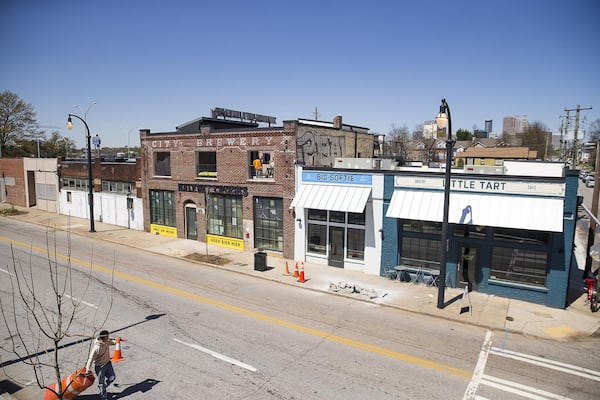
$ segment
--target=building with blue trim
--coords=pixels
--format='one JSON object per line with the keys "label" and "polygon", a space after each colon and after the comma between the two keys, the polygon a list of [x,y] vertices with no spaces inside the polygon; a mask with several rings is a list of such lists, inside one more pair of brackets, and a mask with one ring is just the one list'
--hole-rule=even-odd
{"label": "building with blue trim", "polygon": [[[569,170],[560,163],[505,161],[502,174],[468,173],[453,170],[450,191],[449,228],[449,247],[445,279],[449,287],[467,287],[471,290],[562,308],[566,307],[570,268],[575,262],[573,250],[578,201],[577,192],[577,171]],[[385,176],[383,229],[386,240],[383,244],[382,265],[408,265],[426,269],[439,267],[441,224],[443,213],[443,197],[444,173],[408,169]]]}
{"label": "building with blue trim", "polygon": [[[503,166],[460,169],[453,169],[450,190],[449,221],[449,244],[446,271],[445,281],[447,286],[460,288],[562,308],[566,307],[570,270],[575,261],[573,247],[578,205],[578,172],[566,169],[562,163],[518,161],[505,161]],[[295,258],[334,267],[345,268],[383,276],[396,266],[427,271],[439,271],[444,179],[444,169],[400,167],[385,169],[373,159],[370,169],[362,159],[360,164],[344,163],[341,168],[321,169],[296,166],[296,194],[291,204],[295,217]]]}

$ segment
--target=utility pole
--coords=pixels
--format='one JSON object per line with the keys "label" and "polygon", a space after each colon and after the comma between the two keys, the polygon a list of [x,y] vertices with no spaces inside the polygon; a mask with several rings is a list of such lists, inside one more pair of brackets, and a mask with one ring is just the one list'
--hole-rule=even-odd
{"label": "utility pole", "polygon": [[575,169],[578,165],[578,132],[579,126],[580,110],[591,110],[592,108],[591,106],[586,108],[582,108],[578,104],[575,109],[564,109],[567,113],[567,130],[568,132],[569,116],[569,111],[576,111],[576,118],[574,134],[573,154],[572,165],[571,169]]}
{"label": "utility pole", "polygon": [[[595,219],[590,217],[589,222],[588,237],[586,249],[586,259],[583,278],[585,278],[590,271],[591,271],[592,259],[590,252],[591,247],[594,245],[597,227]],[[598,199],[600,192],[600,185],[594,185],[591,209],[594,217],[598,218]],[[596,176],[600,176],[600,141],[596,141],[596,151],[595,170]]]}

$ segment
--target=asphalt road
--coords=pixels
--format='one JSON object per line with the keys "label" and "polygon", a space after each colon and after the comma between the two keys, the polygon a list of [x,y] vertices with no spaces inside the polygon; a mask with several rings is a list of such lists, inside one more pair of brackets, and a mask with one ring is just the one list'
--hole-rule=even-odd
{"label": "asphalt road", "polygon": [[[0,254],[4,255],[0,270],[0,291],[3,307],[11,297],[10,275],[14,265],[32,271],[38,295],[50,311],[53,299],[48,268],[53,262],[74,267],[65,292],[78,303],[76,317],[70,329],[71,334],[88,335],[102,327],[125,339],[122,350],[125,360],[114,364],[118,378],[112,390],[117,398],[136,399],[385,399],[542,398],[555,398],[592,399],[600,390],[600,341],[594,338],[578,342],[560,343],[528,338],[506,332],[495,332],[323,293],[283,285],[201,264],[171,258],[73,235],[69,240],[64,232],[47,232],[36,226],[0,217]],[[5,373],[25,388],[13,394],[19,399],[41,398],[32,370],[6,351],[11,333],[0,323],[2,347],[0,354]],[[59,352],[63,371],[71,371],[85,364],[90,341],[72,335]],[[97,392],[95,385],[78,398],[91,400]],[[46,382],[52,382],[50,371],[43,369]],[[22,326],[24,313],[16,311]]]}

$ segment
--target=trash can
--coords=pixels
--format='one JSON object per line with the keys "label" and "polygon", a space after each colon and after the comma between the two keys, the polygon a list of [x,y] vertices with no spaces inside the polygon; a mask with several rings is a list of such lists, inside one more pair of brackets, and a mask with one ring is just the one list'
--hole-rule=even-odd
{"label": "trash can", "polygon": [[264,250],[259,250],[255,252],[254,257],[254,270],[257,271],[266,271],[267,269],[267,254]]}

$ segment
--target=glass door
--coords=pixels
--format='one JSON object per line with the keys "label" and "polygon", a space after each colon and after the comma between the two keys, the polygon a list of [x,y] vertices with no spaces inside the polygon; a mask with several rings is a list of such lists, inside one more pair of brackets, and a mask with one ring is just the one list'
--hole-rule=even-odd
{"label": "glass door", "polygon": [[328,265],[336,267],[344,268],[344,247],[345,241],[344,228],[331,226],[329,230],[329,250]]}
{"label": "glass door", "polygon": [[479,268],[478,246],[470,245],[461,245],[459,248],[459,253],[456,276],[457,288],[463,288],[468,287],[469,292],[477,288],[477,279]]}
{"label": "glass door", "polygon": [[185,208],[186,237],[187,239],[196,240],[198,239],[197,234],[197,223],[196,208],[187,206]]}

